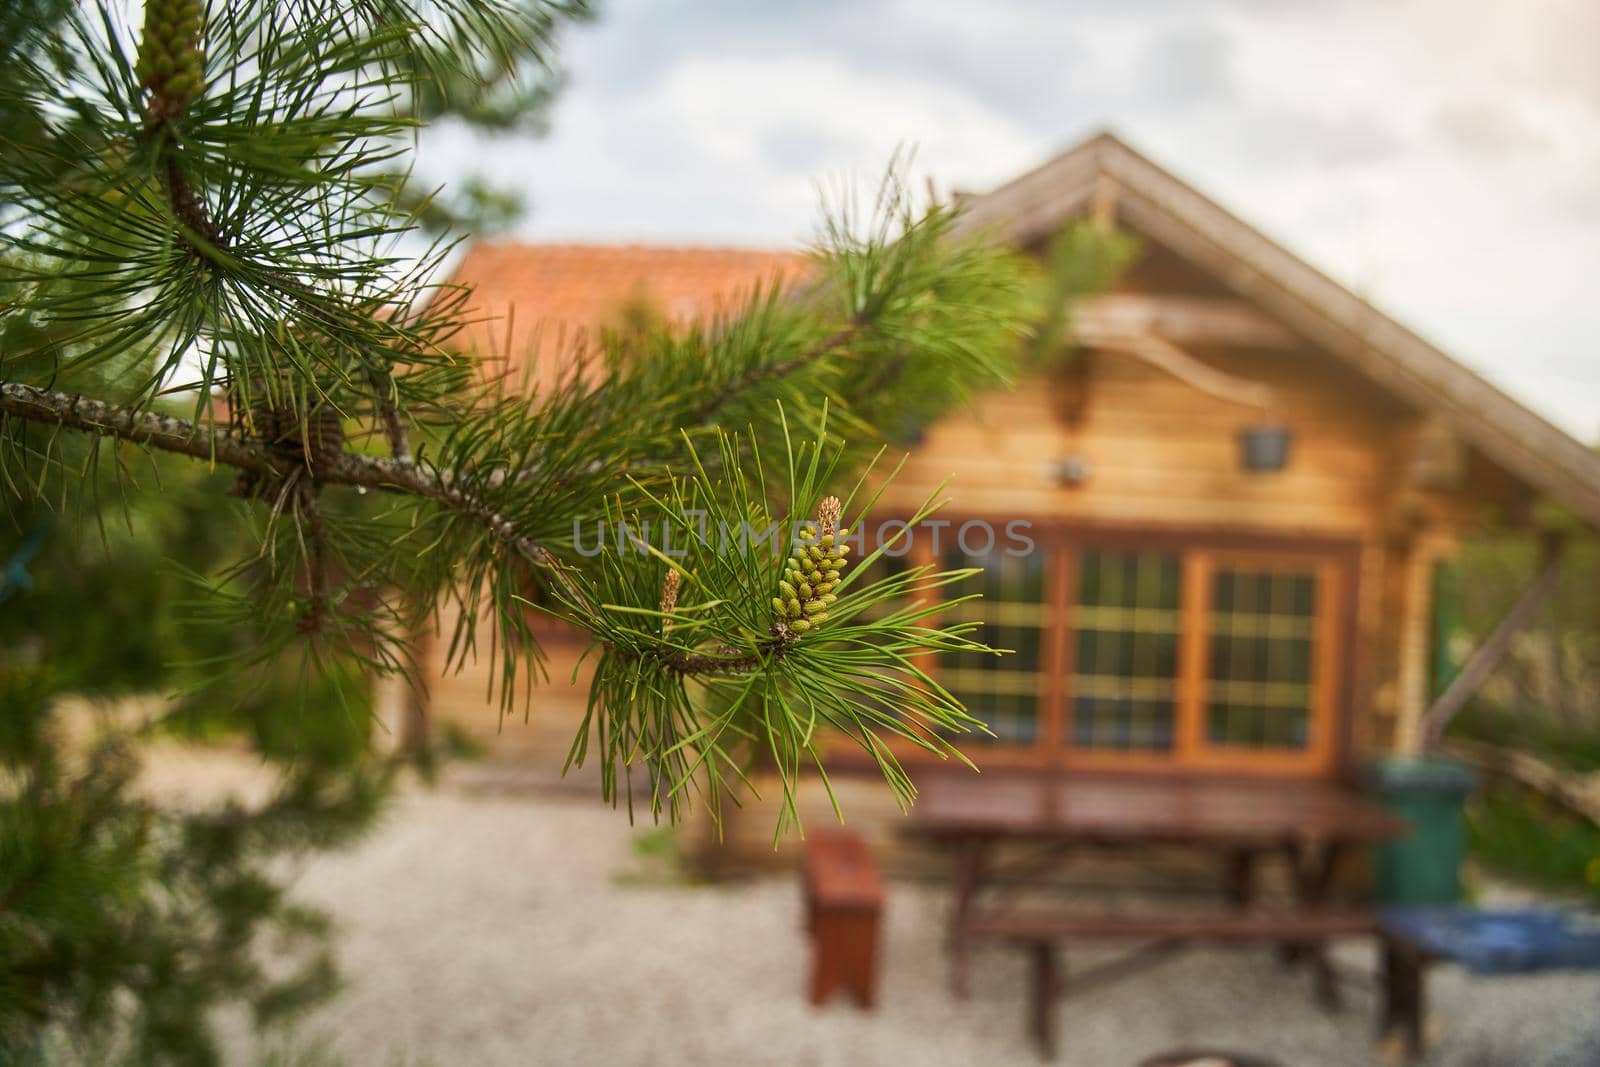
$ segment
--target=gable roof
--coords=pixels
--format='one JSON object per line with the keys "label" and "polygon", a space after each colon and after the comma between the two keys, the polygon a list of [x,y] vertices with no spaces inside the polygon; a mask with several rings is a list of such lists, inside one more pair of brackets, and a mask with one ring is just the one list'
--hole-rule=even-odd
{"label": "gable roof", "polygon": [[630,302],[643,299],[678,326],[708,316],[750,295],[756,287],[793,282],[807,271],[808,258],[800,252],[700,247],[670,247],[635,245],[549,244],[502,241],[474,242],[451,275],[451,281],[474,288],[466,311],[472,322],[460,343],[484,353],[507,353],[514,371],[532,365],[535,379],[547,379],[574,344],[610,325]]}
{"label": "gable roof", "polygon": [[966,232],[987,232],[1022,246],[1046,237],[1073,219],[1097,210],[1113,210],[1117,219],[1200,267],[1286,325],[1416,409],[1444,417],[1461,437],[1508,471],[1567,506],[1593,524],[1600,525],[1600,454],[1577,440],[1113,136],[1102,132],[987,194],[965,197],[962,227]]}

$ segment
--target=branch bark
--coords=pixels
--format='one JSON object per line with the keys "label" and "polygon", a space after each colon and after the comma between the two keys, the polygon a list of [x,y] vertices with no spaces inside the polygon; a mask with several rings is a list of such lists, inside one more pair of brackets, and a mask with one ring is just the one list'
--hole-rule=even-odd
{"label": "branch bark", "polygon": [[[118,439],[263,475],[287,475],[297,466],[263,442],[230,430],[204,427],[173,416],[118,407],[99,400],[21,384],[0,382],[0,414]],[[474,518],[537,564],[563,573],[563,566],[546,548],[521,533],[515,525],[485,502],[453,486],[448,472],[417,461],[365,456],[343,451],[335,461],[310,471],[317,483],[402,492],[431,500],[448,509]]]}

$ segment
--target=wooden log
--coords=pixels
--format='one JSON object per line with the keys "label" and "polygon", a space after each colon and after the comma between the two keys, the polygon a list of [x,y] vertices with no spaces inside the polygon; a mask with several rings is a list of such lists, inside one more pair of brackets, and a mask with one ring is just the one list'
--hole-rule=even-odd
{"label": "wooden log", "polygon": [[1409,472],[1411,483],[1419,489],[1432,492],[1453,492],[1462,488],[1467,476],[1467,449],[1464,441],[1450,418],[1441,414],[1435,414],[1424,419],[1417,429]]}
{"label": "wooden log", "polygon": [[1436,541],[1411,535],[1396,556],[1399,566],[1396,572],[1398,601],[1395,619],[1396,749],[1399,754],[1414,755],[1424,747],[1428,698],[1428,656],[1432,640],[1432,574],[1437,561],[1446,552],[1446,545]]}

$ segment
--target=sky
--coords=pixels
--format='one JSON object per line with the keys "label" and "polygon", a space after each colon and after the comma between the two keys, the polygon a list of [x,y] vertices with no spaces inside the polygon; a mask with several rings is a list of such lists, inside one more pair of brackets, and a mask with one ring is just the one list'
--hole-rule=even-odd
{"label": "sky", "polygon": [[900,147],[914,149],[914,170],[944,190],[986,191],[1105,128],[1374,302],[1581,439],[1600,442],[1600,0],[610,0],[595,23],[568,30],[560,45],[567,81],[546,135],[478,136],[450,127],[427,134],[417,170],[443,182],[474,173],[522,191],[531,208],[516,233],[529,239],[793,246],[813,236],[822,185],[873,180]]}

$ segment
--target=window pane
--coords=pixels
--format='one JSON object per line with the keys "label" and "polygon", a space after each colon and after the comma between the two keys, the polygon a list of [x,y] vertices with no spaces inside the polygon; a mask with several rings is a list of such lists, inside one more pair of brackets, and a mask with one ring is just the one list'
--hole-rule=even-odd
{"label": "window pane", "polygon": [[[992,647],[1012,650],[1012,654],[998,656],[973,653],[949,653],[941,658],[939,681],[965,704],[969,712],[987,724],[1001,743],[1030,744],[1037,738],[1038,695],[1043,667],[1043,634],[1048,622],[1049,609],[1044,554],[1037,552],[1018,557],[996,552],[972,557],[953,547],[944,554],[943,565],[947,568],[980,567],[983,573],[948,589],[953,596],[981,593],[983,598],[956,605],[945,613],[949,621],[976,621],[982,624],[972,636]],[[986,739],[973,735],[972,743]]]}
{"label": "window pane", "polygon": [[1073,619],[1076,635],[1074,673],[1071,680],[1073,744],[1087,748],[1165,751],[1173,747],[1181,580],[1180,558],[1175,554],[1086,551],[1081,555],[1077,602]]}
{"label": "window pane", "polygon": [[1249,571],[1232,568],[1216,572],[1210,629],[1210,676],[1207,692],[1207,736],[1212,744],[1238,747],[1303,749],[1307,746],[1312,694],[1312,666],[1317,583],[1312,573],[1281,571]]}

